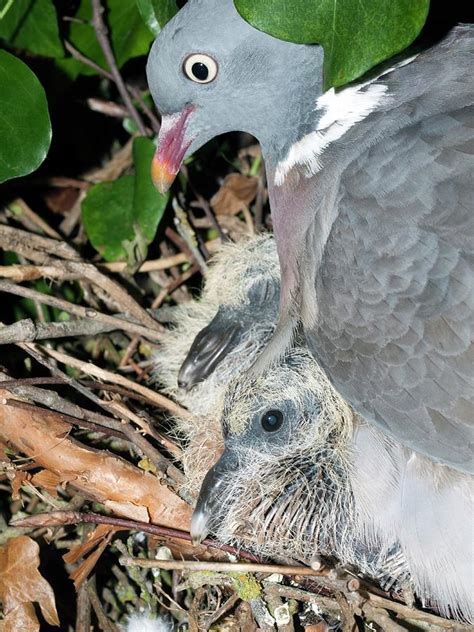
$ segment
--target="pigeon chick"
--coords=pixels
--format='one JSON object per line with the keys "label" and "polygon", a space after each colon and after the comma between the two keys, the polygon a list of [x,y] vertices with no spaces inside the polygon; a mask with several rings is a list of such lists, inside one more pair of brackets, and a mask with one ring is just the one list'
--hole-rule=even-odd
{"label": "pigeon chick", "polygon": [[474,213],[473,205],[474,137],[473,90],[474,26],[459,26],[433,47],[339,90],[322,91],[323,48],[282,42],[251,27],[239,15],[232,0],[189,0],[159,35],[152,48],[147,69],[151,92],[163,118],[153,170],[156,185],[164,191],[171,183],[183,159],[216,135],[235,130],[250,132],[260,141],[266,166],[271,210],[281,270],[280,316],[275,332],[251,371],[257,373],[272,363],[291,343],[294,330],[302,323],[308,346],[341,395],[368,421],[414,450],[463,471],[474,472]]}
{"label": "pigeon chick", "polygon": [[353,566],[384,585],[409,583],[423,604],[431,605],[444,614],[474,620],[474,607],[472,590],[474,562],[472,535],[474,524],[474,490],[471,476],[440,465],[394,441],[355,415],[334,389],[308,349],[295,347],[288,351],[280,361],[257,377],[241,374],[232,381],[226,393],[222,418],[225,448],[221,457],[205,477],[193,517],[191,531],[195,541],[201,541],[210,531],[222,542],[245,543],[261,555],[294,557],[308,564],[315,555],[334,557],[345,565]]}
{"label": "pigeon chick", "polygon": [[193,417],[175,419],[176,436],[184,444],[183,465],[186,476],[183,492],[196,498],[205,474],[219,457],[224,447],[220,425],[224,393],[231,379],[244,370],[249,368],[274,331],[278,312],[279,286],[279,269],[275,243],[273,236],[268,234],[235,243],[225,243],[212,259],[201,296],[196,300],[173,307],[171,319],[172,328],[163,333],[159,350],[155,356],[156,366],[155,377],[164,391],[189,410]]}

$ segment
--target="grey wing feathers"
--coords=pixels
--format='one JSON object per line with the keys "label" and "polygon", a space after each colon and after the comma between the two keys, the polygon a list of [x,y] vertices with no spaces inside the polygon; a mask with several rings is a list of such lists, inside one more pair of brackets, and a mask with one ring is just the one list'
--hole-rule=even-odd
{"label": "grey wing feathers", "polygon": [[[410,447],[442,462],[467,471],[473,471],[474,423],[474,128],[472,64],[470,70],[464,67],[464,82],[459,100],[456,93],[450,95],[451,107],[445,93],[431,95],[436,104],[425,109],[439,113],[424,118],[419,112],[409,125],[402,113],[403,124],[396,125],[397,110],[385,113],[391,133],[382,137],[346,168],[341,180],[339,215],[329,239],[317,290],[321,311],[319,329],[312,338],[312,345],[340,392],[361,414]],[[469,89],[471,105],[466,102]]]}

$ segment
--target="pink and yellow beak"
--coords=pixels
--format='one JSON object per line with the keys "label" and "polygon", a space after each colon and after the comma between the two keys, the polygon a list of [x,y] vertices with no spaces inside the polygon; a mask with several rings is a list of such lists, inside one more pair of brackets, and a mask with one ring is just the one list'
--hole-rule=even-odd
{"label": "pink and yellow beak", "polygon": [[187,122],[190,115],[193,111],[193,108],[189,106],[180,112],[175,114],[162,117],[161,127],[158,138],[158,146],[152,162],[151,171],[153,183],[160,193],[165,193],[172,185],[180,168],[186,153],[193,139],[188,137],[186,133]]}

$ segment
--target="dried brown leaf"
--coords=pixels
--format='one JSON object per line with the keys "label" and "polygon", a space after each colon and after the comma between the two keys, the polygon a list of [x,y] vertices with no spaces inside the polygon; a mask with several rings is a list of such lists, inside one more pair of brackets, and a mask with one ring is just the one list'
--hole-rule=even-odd
{"label": "dried brown leaf", "polygon": [[223,184],[219,190],[212,198],[210,202],[217,215],[234,215],[248,208],[249,204],[254,200],[257,194],[258,186],[258,178],[253,176],[245,176],[239,173],[235,173],[227,175]]}
{"label": "dried brown leaf", "polygon": [[40,629],[39,624],[34,607],[32,603],[21,603],[13,610],[8,613],[3,621],[4,625],[1,632],[17,632],[21,630],[21,632],[36,632]]}
{"label": "dried brown leaf", "polygon": [[19,500],[20,496],[20,490],[22,485],[25,480],[29,480],[30,476],[28,473],[20,470],[12,472],[11,479],[11,484],[12,492],[11,496],[13,501]]}
{"label": "dried brown leaf", "polygon": [[106,525],[99,525],[90,535],[90,539],[85,543],[73,548],[70,552],[63,556],[64,560],[69,563],[76,561],[85,555],[96,546],[94,551],[86,558],[82,562],[79,566],[70,573],[70,579],[75,583],[76,592],[90,575],[102,554],[110,542],[111,538],[119,529]]}
{"label": "dried brown leaf", "polygon": [[43,469],[31,477],[31,483],[36,486],[40,487],[46,490],[51,496],[56,497],[58,496],[58,492],[57,487],[63,483],[68,482],[68,480],[64,480],[64,478],[60,476],[56,473]]}
{"label": "dried brown leaf", "polygon": [[20,536],[8,541],[0,550],[0,598],[6,618],[6,630],[30,630],[35,632],[40,629],[32,603],[39,603],[42,613],[47,622],[52,625],[59,626],[59,621],[56,609],[54,594],[50,585],[41,575],[38,569],[40,561],[39,556],[39,547],[36,542],[27,536]]}
{"label": "dried brown leaf", "polygon": [[86,556],[91,551],[105,540],[111,535],[119,530],[115,527],[108,525],[98,525],[88,536],[86,542],[81,543],[71,548],[69,552],[63,555],[63,558],[66,563],[71,564],[75,563],[80,559]]}
{"label": "dried brown leaf", "polygon": [[53,189],[47,192],[44,197],[45,202],[49,209],[55,213],[65,215],[73,208],[77,201],[80,194],[80,192],[77,188],[69,187],[64,187],[66,188]]}

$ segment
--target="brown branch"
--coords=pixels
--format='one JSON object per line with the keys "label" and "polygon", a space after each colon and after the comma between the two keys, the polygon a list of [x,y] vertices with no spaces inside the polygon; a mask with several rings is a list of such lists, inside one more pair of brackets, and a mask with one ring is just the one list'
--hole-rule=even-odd
{"label": "brown branch", "polygon": [[43,265],[45,262],[45,256],[49,258],[52,254],[55,257],[71,261],[80,261],[80,255],[66,242],[46,237],[30,232],[0,224],[0,248],[20,254],[34,261],[38,261]]}
{"label": "brown branch", "polygon": [[276,564],[244,563],[209,562],[182,560],[160,560],[136,558],[123,556],[119,559],[121,563],[128,566],[136,566],[144,568],[156,568],[168,570],[181,570],[193,572],[198,571],[207,571],[229,573],[233,572],[248,573],[257,573],[280,574],[292,576],[317,576],[317,572],[308,567],[300,566],[288,566]]}
{"label": "brown branch", "polygon": [[118,68],[110,43],[108,36],[108,30],[103,19],[104,8],[99,0],[92,0],[93,17],[92,22],[97,38],[105,57],[114,81],[125,105],[131,116],[135,122],[141,134],[146,136],[147,132],[142,120],[131,99],[127,89]]}
{"label": "brown branch", "polygon": [[[69,42],[65,41],[65,47],[73,57],[85,65],[91,68],[100,75],[109,80],[114,81],[113,75],[109,72],[84,55]],[[139,103],[142,110],[148,117],[152,128],[157,135],[161,127],[159,120],[147,105],[138,89],[131,85],[125,83],[126,88]]]}
{"label": "brown branch", "polygon": [[[102,380],[114,383],[136,392],[146,398],[149,403],[160,408],[167,410],[172,414],[180,417],[189,418],[190,415],[188,411],[163,395],[140,384],[138,384],[122,376],[100,368],[89,362],[85,362],[73,357],[53,349],[38,346],[34,348],[39,350],[44,354],[66,365],[79,369],[84,373]],[[47,365],[50,370],[55,369],[51,365]],[[28,352],[30,352],[32,345],[28,345]],[[104,407],[104,402],[100,400],[100,405]]]}
{"label": "brown branch", "polygon": [[52,306],[84,319],[99,321],[117,330],[121,330],[140,335],[149,340],[156,341],[160,341],[161,335],[157,326],[162,327],[155,321],[156,325],[153,329],[124,319],[99,312],[89,307],[80,306],[65,300],[53,296],[47,295],[41,292],[5,281],[0,281],[0,292],[5,292],[19,296],[32,299],[46,305]]}
{"label": "brown branch", "polygon": [[85,319],[74,320],[70,321],[45,323],[35,322],[31,319],[24,319],[10,325],[0,328],[0,345],[11,344],[22,342],[32,342],[36,340],[52,339],[68,337],[89,336],[110,332],[117,329],[113,326]]}
{"label": "brown branch", "polygon": [[[60,370],[43,355],[47,349],[28,343],[19,346],[33,356],[37,361],[45,366],[55,375],[59,376],[65,384],[70,385],[87,398],[113,415],[127,418],[135,423],[151,436],[155,434],[152,428],[142,419],[127,409],[123,403],[112,401],[108,402],[101,399],[92,393],[79,382]],[[129,424],[121,424],[111,419],[107,425],[119,432],[123,433],[132,444],[137,446],[166,477],[170,477],[174,484],[183,482],[183,476],[180,471]],[[174,402],[159,394],[131,382],[120,376],[114,376],[114,382],[119,378],[125,382],[150,392],[160,403],[161,407],[173,408],[177,406]],[[64,358],[60,361],[64,362]]]}
{"label": "brown branch", "polygon": [[[191,512],[189,506],[155,476],[138,468],[121,458],[104,450],[94,450],[69,437],[70,426],[58,420],[56,416],[43,409],[25,410],[4,403],[0,408],[0,436],[12,446],[43,467],[56,474],[85,496],[101,503],[116,514],[145,522],[149,521],[171,527],[177,524],[188,527]],[[0,393],[0,397],[8,397]]]}
{"label": "brown branch", "polygon": [[[86,523],[99,524],[105,524],[127,530],[141,531],[155,536],[172,538],[192,542],[191,536],[189,532],[173,528],[135,520],[130,520],[113,516],[107,516],[90,512],[62,511],[55,511],[31,516],[15,520],[9,524],[14,527],[30,528],[62,526],[70,524]],[[217,542],[211,539],[204,539],[202,545],[217,549],[256,563],[260,560],[250,552]]]}

